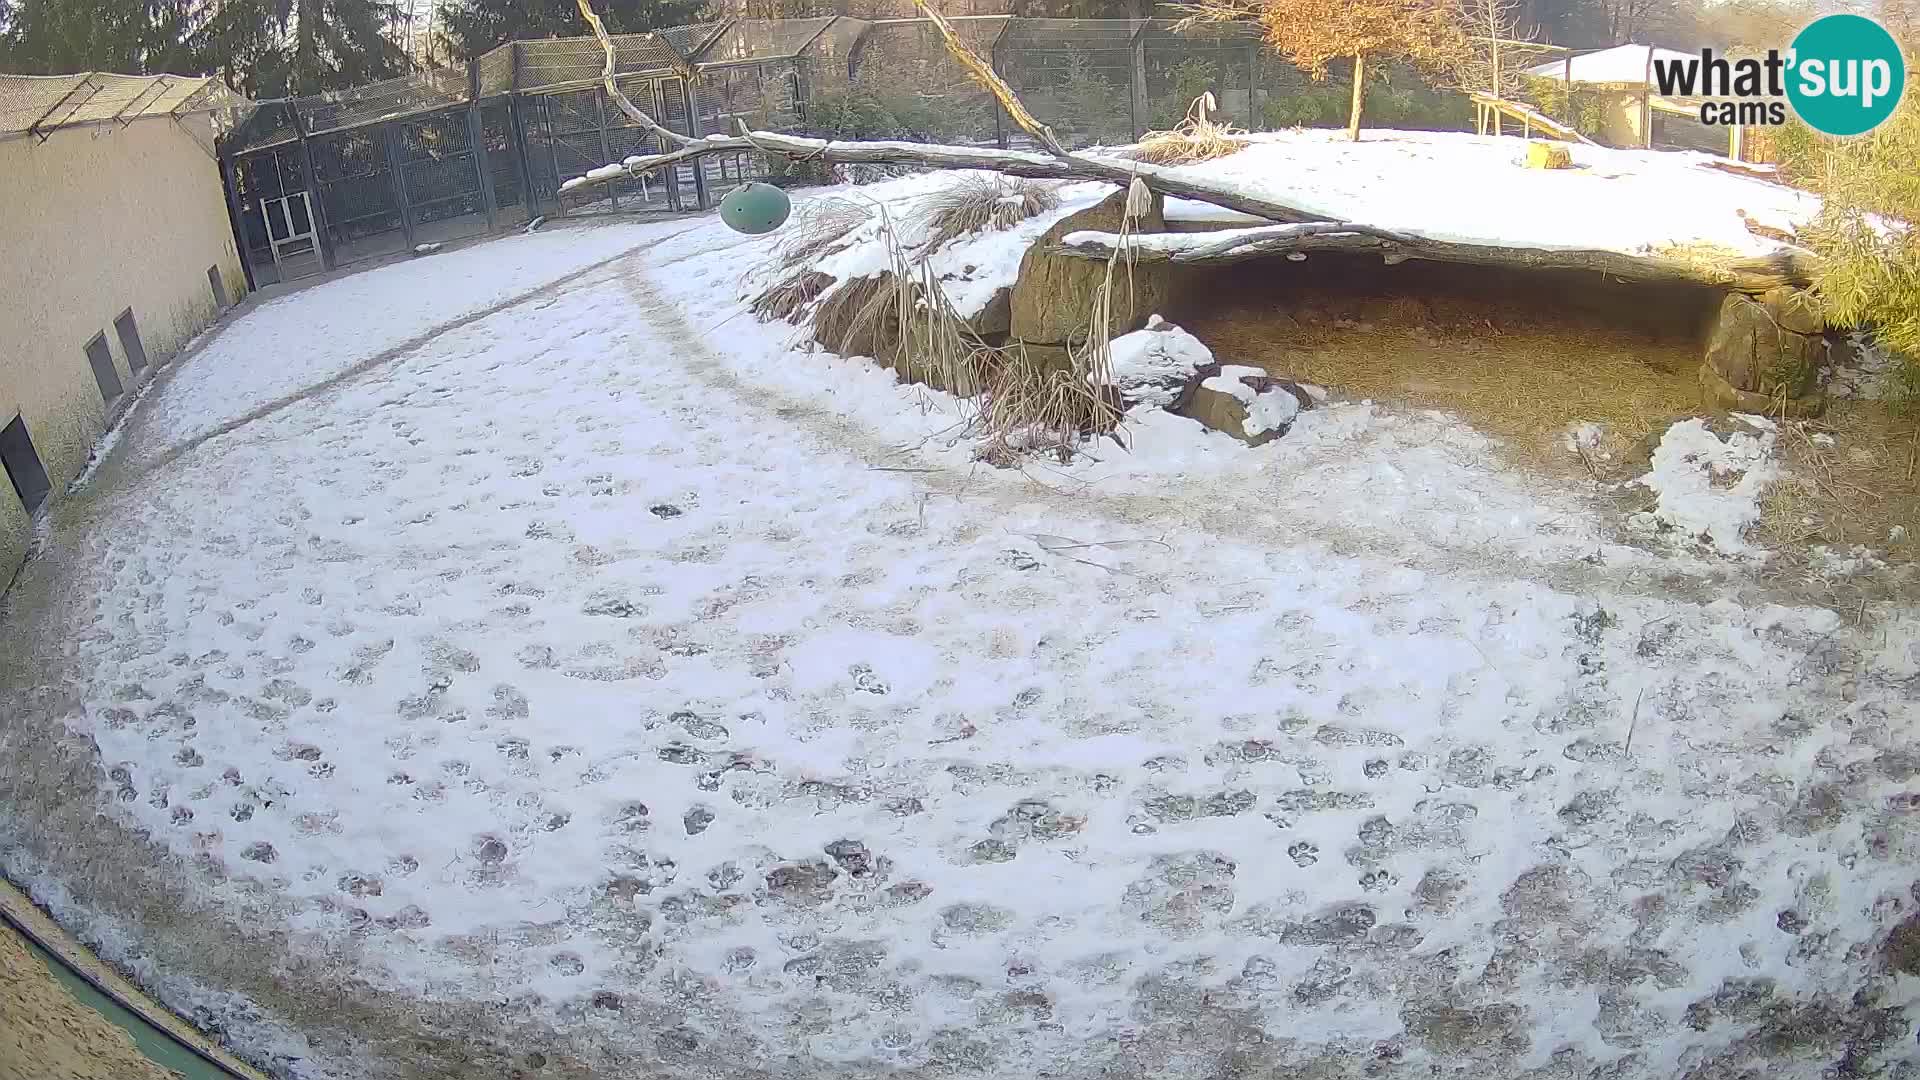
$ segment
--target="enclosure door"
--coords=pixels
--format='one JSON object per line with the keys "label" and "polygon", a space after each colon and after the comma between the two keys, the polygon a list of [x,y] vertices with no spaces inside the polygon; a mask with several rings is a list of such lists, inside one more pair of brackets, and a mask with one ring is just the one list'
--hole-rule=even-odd
{"label": "enclosure door", "polygon": [[307,193],[303,191],[261,201],[273,261],[283,281],[288,277],[283,264],[285,259],[296,256],[314,254],[317,250],[317,240]]}

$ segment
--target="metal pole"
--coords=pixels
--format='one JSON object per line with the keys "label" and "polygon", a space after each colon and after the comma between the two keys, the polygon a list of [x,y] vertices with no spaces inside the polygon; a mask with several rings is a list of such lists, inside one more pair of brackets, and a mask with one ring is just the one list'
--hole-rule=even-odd
{"label": "metal pole", "polygon": [[[649,83],[655,116],[664,117],[669,115],[666,106],[666,92],[663,80],[655,79]],[[678,166],[668,168],[665,178],[669,202],[673,209],[677,211],[682,209],[679,191]],[[664,151],[666,147],[661,144],[660,149]]]}
{"label": "metal pole", "polygon": [[405,244],[409,251],[416,246],[414,221],[408,198],[397,138],[397,125],[389,123],[380,128],[390,175],[390,189],[400,214]]}
{"label": "metal pole", "polygon": [[313,227],[318,238],[323,268],[331,271],[336,265],[335,254],[327,225],[327,214],[314,167],[306,130],[306,122],[293,102],[289,101],[286,106],[294,124],[306,187],[314,193],[309,200]]}
{"label": "metal pole", "polygon": [[1136,24],[1132,37],[1132,50],[1130,107],[1133,140],[1137,141],[1145,135],[1145,125],[1149,111],[1147,99],[1147,79],[1146,75],[1144,31],[1148,24],[1146,20],[1141,20]]}
{"label": "metal pole", "polygon": [[560,178],[555,150],[555,140],[551,108],[552,95],[545,95],[540,98],[545,125],[546,139],[552,173],[556,186],[555,196],[557,216],[566,217],[566,209],[564,203],[564,194],[559,190]]}
{"label": "metal pole", "polygon": [[523,108],[525,98],[521,92],[522,72],[522,50],[519,41],[511,45],[511,87],[509,95],[510,120],[523,186],[523,200],[529,222],[539,216],[539,194],[536,188],[527,144]]}
{"label": "metal pole", "polygon": [[477,59],[469,64],[470,99],[467,114],[468,135],[479,189],[481,195],[489,233],[497,227],[497,208],[487,145],[485,141],[479,94],[479,67]]}
{"label": "metal pole", "polygon": [[1257,95],[1258,87],[1258,42],[1250,42],[1247,49],[1248,77],[1248,117],[1246,127],[1250,130],[1259,130],[1261,126]]}
{"label": "metal pole", "polygon": [[[997,147],[1004,150],[1008,148],[1008,134],[1006,128],[1006,115],[1005,110],[996,97],[994,107],[995,138]],[[996,37],[990,52],[990,68],[1005,80],[1005,73],[1002,68],[1000,57],[1001,41],[1007,32],[1004,28]]]}
{"label": "metal pole", "polygon": [[[679,80],[686,108],[690,137],[699,138],[704,134],[696,105],[697,99],[694,80],[699,76],[695,69]],[[695,159],[692,166],[696,191],[696,197],[699,209],[706,210],[710,204],[703,161]]]}
{"label": "metal pole", "polygon": [[229,147],[222,146],[219,155],[219,164],[232,233],[235,241],[237,253],[249,293],[257,289],[254,275],[249,259],[243,224],[243,213],[238,200],[237,170],[234,157]]}
{"label": "metal pole", "polygon": [[[595,95],[596,113],[602,151],[602,164],[611,164],[612,156],[606,117],[606,94],[603,87],[596,87]],[[613,211],[618,211],[619,205],[616,185],[617,181],[609,180],[606,187]]]}

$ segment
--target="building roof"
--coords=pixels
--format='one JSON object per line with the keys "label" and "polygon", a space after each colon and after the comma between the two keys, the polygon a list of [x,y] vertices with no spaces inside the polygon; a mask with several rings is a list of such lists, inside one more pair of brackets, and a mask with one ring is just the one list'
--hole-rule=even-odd
{"label": "building roof", "polygon": [[1528,75],[1566,80],[1570,62],[1572,81],[1584,83],[1622,83],[1643,84],[1648,81],[1652,60],[1683,60],[1697,59],[1698,55],[1650,45],[1630,44],[1572,57],[1570,61],[1558,59],[1527,69]]}
{"label": "building roof", "polygon": [[46,133],[59,128],[109,122],[130,122],[140,118],[209,110],[226,104],[231,92],[211,76],[133,76],[94,72],[49,76],[0,75],[0,138],[16,137],[28,133]]}

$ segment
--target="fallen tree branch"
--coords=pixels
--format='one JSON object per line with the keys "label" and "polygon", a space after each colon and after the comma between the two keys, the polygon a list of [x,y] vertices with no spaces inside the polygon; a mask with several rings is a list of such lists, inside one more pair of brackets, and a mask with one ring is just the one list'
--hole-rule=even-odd
{"label": "fallen tree branch", "polygon": [[1163,195],[1195,199],[1270,220],[1286,222],[1325,221],[1325,216],[1297,206],[1253,195],[1233,185],[1174,173],[1171,168],[1143,162],[1109,160],[1080,155],[890,141],[842,142],[756,130],[742,136],[710,136],[668,153],[629,157],[622,164],[631,175],[675,165],[710,154],[761,151],[799,160],[812,160],[832,164],[899,164],[931,169],[954,168],[983,169],[1026,178],[1104,181],[1125,187],[1137,176],[1148,188]]}
{"label": "fallen tree branch", "polygon": [[[1538,270],[1587,270],[1629,280],[1687,282],[1747,292],[1761,292],[1779,285],[1804,285],[1810,282],[1813,266],[1803,252],[1782,250],[1772,255],[1707,264],[1657,255],[1636,255],[1612,251],[1533,248],[1443,241],[1351,223],[1319,222],[1250,227],[1205,233],[1168,233],[1131,236],[1127,242],[1135,262],[1209,263],[1222,264],[1315,250],[1375,251],[1392,261],[1411,259]],[[1112,233],[1084,231],[1067,234],[1055,248],[1062,254],[1088,259],[1107,260],[1116,249],[1120,238]]]}
{"label": "fallen tree branch", "polygon": [[1042,123],[1030,113],[1012,89],[993,69],[990,63],[983,60],[962,42],[951,25],[940,12],[924,0],[914,0],[916,8],[935,25],[947,50],[999,103],[1013,121],[1055,155],[1065,157],[1067,153],[1050,127]]}
{"label": "fallen tree branch", "polygon": [[578,9],[591,28],[605,55],[601,81],[608,94],[628,117],[660,139],[662,145],[687,145],[695,141],[658,123],[648,114],[636,106],[617,85],[615,48],[600,18],[592,9],[588,0],[576,0]]}

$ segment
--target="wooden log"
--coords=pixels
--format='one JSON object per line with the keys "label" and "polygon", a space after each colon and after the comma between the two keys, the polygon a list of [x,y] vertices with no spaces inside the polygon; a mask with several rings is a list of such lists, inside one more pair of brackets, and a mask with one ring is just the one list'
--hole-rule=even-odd
{"label": "wooden log", "polygon": [[833,164],[899,164],[931,169],[956,168],[989,170],[1026,178],[1105,181],[1125,187],[1135,177],[1162,195],[1190,198],[1280,222],[1325,221],[1326,215],[1272,199],[1259,197],[1230,184],[1175,174],[1170,167],[1141,162],[1098,159],[1079,154],[1062,154],[892,141],[834,141],[769,132],[757,131],[729,137],[710,136],[680,149],[660,154],[630,157],[622,163],[629,173],[649,172],[714,153],[763,152],[800,161],[812,160]]}
{"label": "wooden log", "polygon": [[[1803,251],[1783,249],[1770,256],[1708,262],[1663,255],[1633,255],[1614,251],[1549,249],[1442,241],[1342,222],[1321,222],[1244,228],[1205,233],[1138,234],[1129,240],[1134,262],[1170,262],[1186,264],[1226,263],[1319,250],[1375,251],[1393,263],[1409,259],[1536,270],[1588,270],[1627,280],[1685,282],[1756,294],[1781,285],[1803,286],[1811,282],[1813,258]],[[1089,259],[1108,259],[1120,241],[1115,233],[1077,232],[1065,236],[1057,247],[1062,254]]]}

